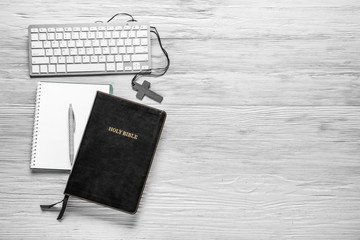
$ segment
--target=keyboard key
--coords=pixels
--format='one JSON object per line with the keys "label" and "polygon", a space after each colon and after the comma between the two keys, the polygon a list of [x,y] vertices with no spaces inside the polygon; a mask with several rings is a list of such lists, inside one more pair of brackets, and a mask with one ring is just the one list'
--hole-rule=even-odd
{"label": "keyboard key", "polygon": [[52,41],[51,43],[51,47],[54,48],[58,48],[59,46],[59,42],[57,41]]}
{"label": "keyboard key", "polygon": [[39,36],[39,40],[47,40],[46,35],[46,33],[40,33]]}
{"label": "keyboard key", "polygon": [[45,41],[43,42],[44,48],[51,48],[51,42],[49,41]]}
{"label": "keyboard key", "polygon": [[105,54],[110,54],[110,49],[108,47],[104,47],[103,49],[102,47],[102,53]]}
{"label": "keyboard key", "polygon": [[149,33],[147,31],[143,31],[139,30],[141,31],[137,31],[137,37],[141,37],[139,38],[143,37],[147,37],[147,33]]}
{"label": "keyboard key", "polygon": [[116,63],[116,67],[117,71],[123,71],[124,70],[123,63]]}
{"label": "keyboard key", "polygon": [[94,49],[92,48],[86,48],[86,54],[89,55],[93,55],[94,53]]}
{"label": "keyboard key", "polygon": [[38,42],[31,42],[31,47],[34,48],[42,48],[43,47],[43,43],[40,41],[36,41]]}
{"label": "keyboard key", "polygon": [[90,27],[90,29],[89,27],[90,31],[97,31],[97,27]]}
{"label": "keyboard key", "polygon": [[74,58],[74,62],[77,63],[81,63],[82,61],[82,57],[80,56],[75,56]]}
{"label": "keyboard key", "polygon": [[[62,64],[61,65],[57,65],[57,72],[65,72],[66,66]],[[68,65],[71,66],[73,65]]]}
{"label": "keyboard key", "polygon": [[109,39],[112,37],[111,34],[111,32],[105,32],[104,34],[104,38]]}
{"label": "keyboard key", "polygon": [[132,67],[130,66],[125,66],[125,71],[131,71],[132,69]]}
{"label": "keyboard key", "polygon": [[122,62],[122,55],[116,55],[115,57],[115,61],[118,62]]}
{"label": "keyboard key", "polygon": [[123,57],[123,61],[126,62],[130,62],[130,55],[124,55]]}
{"label": "keyboard key", "polygon": [[74,57],[72,56],[67,56],[66,58],[66,62],[71,64],[74,63]]}
{"label": "keyboard key", "polygon": [[91,40],[84,40],[84,46],[87,47],[91,47]]}
{"label": "keyboard key", "polygon": [[145,70],[149,69],[149,66],[145,65],[144,64],[141,68],[141,70]]}
{"label": "keyboard key", "polygon": [[46,33],[46,28],[39,28],[39,32],[44,33]]}
{"label": "keyboard key", "polygon": [[116,47],[111,47],[110,50],[111,54],[117,54],[118,52],[118,48]]}
{"label": "keyboard key", "polygon": [[89,32],[88,35],[88,39],[95,39],[95,34],[96,36],[95,32]]}
{"label": "keyboard key", "polygon": [[104,56],[99,56],[99,62],[106,62],[106,57]]}
{"label": "keyboard key", "polygon": [[80,32],[80,39],[87,39],[87,32]]}
{"label": "keyboard key", "polygon": [[71,40],[67,42],[68,47],[71,48],[75,47],[75,41]]}
{"label": "keyboard key", "polygon": [[140,29],[139,28],[139,26],[137,25],[133,25],[131,29],[136,30]]}
{"label": "keyboard key", "polygon": [[113,33],[113,37],[112,35],[113,39],[116,39],[120,37],[120,33],[116,31],[114,32]]}
{"label": "keyboard key", "polygon": [[100,41],[98,40],[92,40],[92,46],[95,47],[100,46]]}
{"label": "keyboard key", "polygon": [[77,40],[76,43],[76,47],[83,47],[84,45],[82,40]]}
{"label": "keyboard key", "polygon": [[63,63],[61,64],[65,63],[65,57],[58,57],[58,63]]}
{"label": "keyboard key", "polygon": [[32,57],[32,64],[48,64],[49,62],[49,58],[47,57]]}
{"label": "keyboard key", "polygon": [[89,27],[82,27],[81,30],[84,31],[89,31]]}
{"label": "keyboard key", "polygon": [[77,55],[77,49],[75,48],[70,48],[70,55],[75,56],[73,55]]}
{"label": "keyboard key", "polygon": [[115,71],[115,63],[107,63],[106,65],[107,71]]}
{"label": "keyboard key", "polygon": [[49,73],[55,73],[55,65],[48,65],[48,69]]}
{"label": "keyboard key", "polygon": [[90,61],[90,57],[88,56],[83,56],[82,58],[82,62],[85,63],[89,63]]}
{"label": "keyboard key", "polygon": [[114,56],[112,55],[108,55],[107,58],[107,62],[114,62]]}
{"label": "keyboard key", "polygon": [[32,72],[35,73],[39,73],[40,72],[39,67],[39,65],[33,65],[32,68]]}
{"label": "keyboard key", "polygon": [[59,44],[60,48],[67,48],[67,41],[60,41]]}
{"label": "keyboard key", "polygon": [[61,54],[61,50],[59,49],[54,49],[54,56],[60,56]]}
{"label": "keyboard key", "polygon": [[141,24],[140,29],[147,29],[148,28],[147,25],[142,25]]}
{"label": "keyboard key", "polygon": [[73,31],[76,32],[80,31],[80,27],[73,27]]}
{"label": "keyboard key", "polygon": [[80,36],[79,37],[79,32],[72,32],[71,34],[71,38],[74,40],[78,40]]}
{"label": "keyboard key", "polygon": [[62,55],[64,56],[68,56],[69,54],[69,49],[67,48],[63,48],[61,51]]}
{"label": "keyboard key", "polygon": [[127,47],[126,50],[128,54],[133,54],[134,52],[134,47],[130,46],[132,47]]}
{"label": "keyboard key", "polygon": [[99,31],[103,31],[107,29],[103,26],[99,26],[98,29]]}
{"label": "keyboard key", "polygon": [[61,27],[57,27],[59,28],[56,28],[56,32],[61,32],[65,30]]}
{"label": "keyboard key", "polygon": [[78,48],[78,55],[85,55],[85,48]]}
{"label": "keyboard key", "polygon": [[72,28],[70,27],[65,27],[64,30],[66,32],[71,32],[72,30]]}
{"label": "keyboard key", "polygon": [[45,51],[45,55],[48,56],[53,56],[53,49],[46,49]]}
{"label": "keyboard key", "polygon": [[134,62],[133,65],[133,70],[140,70],[140,63],[138,62]]}
{"label": "keyboard key", "polygon": [[108,46],[108,41],[104,39],[102,40],[100,40],[100,46]]}
{"label": "keyboard key", "polygon": [[132,61],[148,61],[148,55],[146,54],[134,54],[136,55],[132,55]]}
{"label": "keyboard key", "polygon": [[39,40],[38,34],[31,34],[31,40],[35,41]]}
{"label": "keyboard key", "polygon": [[47,73],[47,65],[40,65],[40,72],[43,73]]}
{"label": "keyboard key", "polygon": [[47,31],[50,32],[55,32],[55,28],[48,28]]}
{"label": "keyboard key", "polygon": [[102,52],[101,48],[94,48],[94,54],[99,55],[103,54],[102,53]]}
{"label": "keyboard key", "polygon": [[31,28],[30,31],[32,33],[38,33],[39,29],[38,31],[38,28]]}
{"label": "keyboard key", "polygon": [[132,40],[130,39],[125,39],[124,43],[125,41],[125,46],[131,46],[132,44]]}
{"label": "keyboard key", "polygon": [[113,39],[111,39],[108,41],[108,45],[111,46],[115,46],[116,45],[116,41]]}
{"label": "keyboard key", "polygon": [[126,31],[122,31],[120,35],[121,38],[127,38],[127,32]]}
{"label": "keyboard key", "polygon": [[141,41],[141,45],[147,45],[148,43],[148,42],[147,38],[141,38],[140,43]]}
{"label": "keyboard key", "polygon": [[114,30],[114,26],[108,26],[107,25],[106,30]]}
{"label": "keyboard key", "polygon": [[106,71],[104,63],[98,63],[96,64],[72,64],[67,66],[67,72],[97,72]]}
{"label": "keyboard key", "polygon": [[126,48],[124,47],[119,47],[118,49],[118,53],[123,54],[127,53],[126,52]]}
{"label": "keyboard key", "polygon": [[127,25],[122,28],[125,30],[130,30],[132,28],[128,25]]}
{"label": "keyboard key", "polygon": [[122,30],[122,26],[115,26],[115,30]]}
{"label": "keyboard key", "polygon": [[71,33],[67,32],[65,32],[64,35],[64,39],[66,40],[70,40],[71,38]]}
{"label": "keyboard key", "polygon": [[50,63],[55,64],[57,63],[57,57],[50,57]]}
{"label": "keyboard key", "polygon": [[148,51],[148,47],[146,46],[137,46],[139,47],[135,47],[135,52],[138,53],[147,53]]}
{"label": "keyboard key", "polygon": [[96,32],[96,38],[101,39],[103,38],[103,32]]}
{"label": "keyboard key", "polygon": [[116,41],[116,45],[119,46],[123,46],[124,44],[124,40],[122,39],[117,39]]}
{"label": "keyboard key", "polygon": [[92,63],[96,62],[94,63],[98,62],[98,57],[96,56],[92,56],[91,55],[90,60]]}
{"label": "keyboard key", "polygon": [[58,33],[58,31],[55,35],[55,39],[58,40],[62,40],[63,38],[63,34],[62,33]]}
{"label": "keyboard key", "polygon": [[[133,40],[133,45],[140,45],[140,39],[136,38],[134,39]],[[144,37],[144,39],[145,39],[145,38]]]}
{"label": "keyboard key", "polygon": [[129,31],[128,34],[129,39],[130,38],[134,38],[136,36],[135,31]]}

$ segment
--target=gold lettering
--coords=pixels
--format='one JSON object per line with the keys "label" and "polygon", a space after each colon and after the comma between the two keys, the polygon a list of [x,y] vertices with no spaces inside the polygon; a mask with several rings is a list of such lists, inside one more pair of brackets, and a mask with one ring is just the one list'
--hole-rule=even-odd
{"label": "gold lettering", "polygon": [[136,140],[138,139],[138,135],[137,135],[133,133],[127,132],[120,129],[119,129],[109,126],[108,129],[108,131],[113,132],[117,134],[125,136],[129,138],[135,139]]}

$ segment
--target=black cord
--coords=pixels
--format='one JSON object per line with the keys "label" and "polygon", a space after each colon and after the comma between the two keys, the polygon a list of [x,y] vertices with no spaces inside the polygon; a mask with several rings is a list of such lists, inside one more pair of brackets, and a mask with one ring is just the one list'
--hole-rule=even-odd
{"label": "black cord", "polygon": [[[116,16],[121,15],[125,15],[131,17],[131,19],[126,22],[136,22],[138,21],[134,19],[133,16],[127,13],[118,13],[116,14],[110,18],[107,22],[108,23],[113,20]],[[96,23],[103,23],[103,21],[98,21],[100,20],[96,21],[94,22]]]}
{"label": "black cord", "polygon": [[129,22],[136,22],[138,21],[134,19],[133,16],[127,13],[118,13],[116,14],[107,21],[108,22],[109,22],[115,18],[116,16],[121,15],[125,15],[131,17],[131,20],[126,21]]}
{"label": "black cord", "polygon": [[141,71],[134,76],[131,82],[132,86],[134,86],[136,81],[141,77],[144,75],[146,75],[152,77],[159,77],[164,75],[168,70],[170,66],[170,61],[169,56],[167,52],[164,48],[161,41],[161,38],[156,28],[151,26],[151,28],[150,32],[154,33],[157,37],[160,47],[164,54],[167,60],[167,64],[165,67],[159,68],[155,68],[144,70]]}

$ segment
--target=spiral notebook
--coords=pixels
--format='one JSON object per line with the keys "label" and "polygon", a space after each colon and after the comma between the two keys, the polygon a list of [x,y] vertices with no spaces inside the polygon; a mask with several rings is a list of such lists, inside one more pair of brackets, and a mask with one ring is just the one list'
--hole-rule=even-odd
{"label": "spiral notebook", "polygon": [[72,83],[48,82],[40,81],[37,87],[33,137],[30,169],[46,169],[71,170],[71,165],[69,155],[69,141],[68,118],[68,112],[69,106],[71,103],[75,117],[76,129],[74,135],[74,152],[77,153],[86,124],[97,92],[100,91],[112,94],[112,86],[108,84],[94,84]]}

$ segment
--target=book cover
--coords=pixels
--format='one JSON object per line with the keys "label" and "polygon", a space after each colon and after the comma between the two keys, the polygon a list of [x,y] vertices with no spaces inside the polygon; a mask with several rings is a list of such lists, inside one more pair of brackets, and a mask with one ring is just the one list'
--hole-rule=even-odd
{"label": "book cover", "polygon": [[166,117],[166,113],[163,111],[107,94],[98,91],[97,93],[73,168],[70,174],[64,193],[66,195],[76,197],[107,206],[132,214],[136,213],[145,184],[151,165]]}

